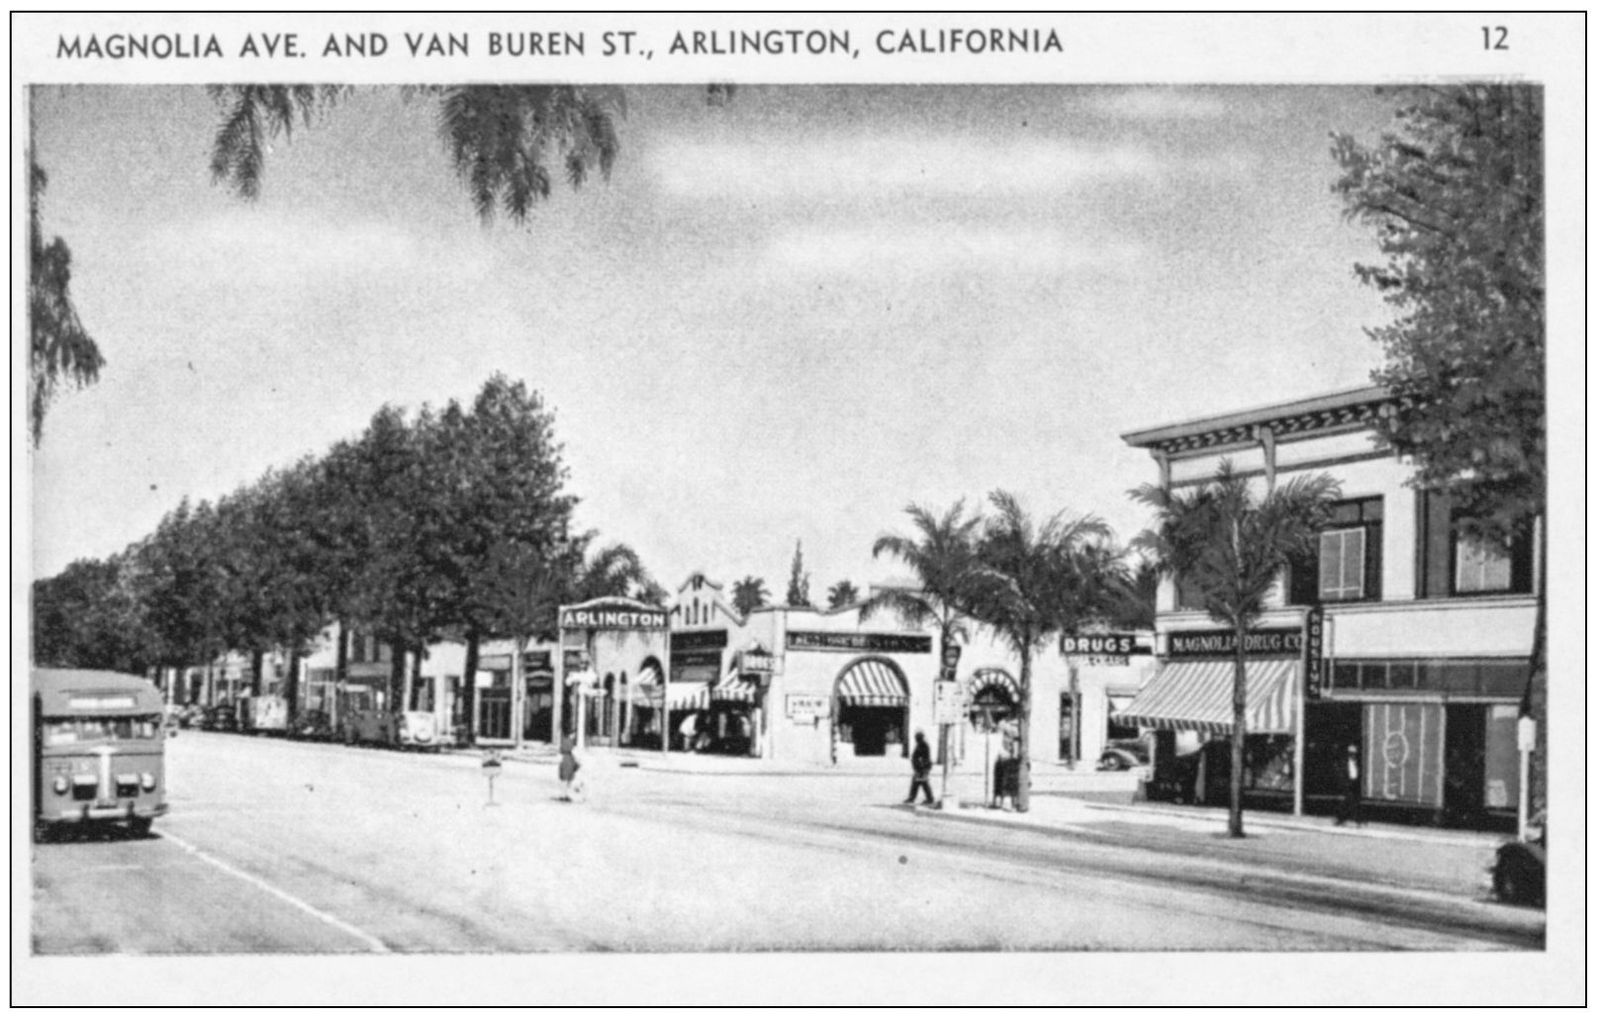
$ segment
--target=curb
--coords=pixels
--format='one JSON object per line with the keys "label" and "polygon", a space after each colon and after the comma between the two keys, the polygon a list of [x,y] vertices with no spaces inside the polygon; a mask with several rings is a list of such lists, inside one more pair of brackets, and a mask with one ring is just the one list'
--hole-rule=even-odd
{"label": "curb", "polygon": [[[1247,822],[1255,826],[1294,831],[1376,839],[1408,840],[1416,842],[1468,846],[1494,846],[1507,838],[1497,833],[1468,831],[1417,830],[1389,824],[1367,824],[1355,827],[1336,826],[1331,822],[1318,822],[1258,814],[1248,814]],[[1127,812],[1190,819],[1228,818],[1210,812],[1198,814],[1171,808],[1153,807],[1137,804],[1124,805],[1084,801],[1084,807],[1112,812]]]}

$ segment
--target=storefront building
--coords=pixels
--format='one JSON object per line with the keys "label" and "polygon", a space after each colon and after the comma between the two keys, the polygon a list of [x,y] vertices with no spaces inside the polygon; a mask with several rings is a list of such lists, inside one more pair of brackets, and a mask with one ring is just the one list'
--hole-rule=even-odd
{"label": "storefront building", "polygon": [[[832,610],[778,606],[759,608],[743,620],[725,602],[722,587],[696,572],[679,587],[672,610],[673,747],[821,764],[877,758],[904,767],[915,733],[922,729],[939,757],[939,727],[935,719],[934,684],[940,672],[939,632],[907,630],[889,612],[861,620],[859,604]],[[1031,757],[1036,764],[1096,763],[1107,739],[1121,734],[1109,717],[1118,703],[1131,699],[1154,671],[1151,633],[1111,633],[1103,629],[1081,643],[1044,646],[1032,661]],[[952,726],[949,747],[956,768],[977,771],[1017,745],[1020,691],[1019,663],[1010,645],[976,624],[962,642],[957,674],[968,707],[965,723]]]}
{"label": "storefront building", "polygon": [[1075,768],[1096,768],[1111,742],[1138,740],[1141,730],[1120,716],[1134,701],[1156,671],[1153,631],[1120,631],[1102,627],[1089,627],[1062,634],[1059,647],[1068,665],[1067,686],[1060,694],[1059,758]]}
{"label": "storefront building", "polygon": [[[1265,796],[1284,795],[1322,809],[1340,793],[1347,746],[1359,746],[1364,805],[1408,812],[1440,822],[1492,827],[1511,825],[1518,801],[1517,717],[1529,670],[1536,615],[1539,520],[1525,539],[1502,546],[1470,537],[1447,499],[1409,487],[1413,466],[1377,439],[1382,419],[1395,403],[1386,389],[1372,387],[1126,434],[1123,440],[1153,454],[1161,484],[1171,489],[1206,483],[1226,458],[1262,492],[1295,476],[1326,472],[1340,484],[1340,496],[1313,556],[1288,570],[1248,642],[1248,786]],[[1165,580],[1159,592],[1156,648],[1161,667],[1151,684],[1119,717],[1148,729],[1183,732],[1199,740],[1226,738],[1232,726],[1228,695],[1233,672],[1233,638],[1206,615],[1184,583]]]}

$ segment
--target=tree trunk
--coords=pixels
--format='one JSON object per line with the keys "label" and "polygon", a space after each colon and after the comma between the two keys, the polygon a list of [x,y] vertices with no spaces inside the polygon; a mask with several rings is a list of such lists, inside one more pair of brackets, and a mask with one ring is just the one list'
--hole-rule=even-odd
{"label": "tree trunk", "polygon": [[300,663],[303,653],[301,648],[305,643],[297,637],[291,642],[288,657],[288,668],[285,680],[284,691],[286,702],[286,724],[289,730],[293,731],[295,722],[298,716],[299,694],[300,690],[299,675]]}
{"label": "tree trunk", "polygon": [[343,618],[336,619],[337,635],[334,686],[327,711],[330,726],[336,733],[339,729],[340,715],[343,705],[341,693],[345,688],[348,678],[349,652],[349,634],[347,621]]}
{"label": "tree trunk", "polygon": [[519,635],[512,638],[511,681],[512,685],[511,692],[512,734],[514,750],[521,750],[523,744],[524,728],[524,718],[526,711],[526,682],[523,670],[523,657],[526,639]]}
{"label": "tree trunk", "polygon": [[1020,813],[1028,813],[1030,793],[1030,735],[1032,703],[1031,660],[1032,641],[1025,641],[1021,648],[1018,759],[1018,784],[1015,808]]}
{"label": "tree trunk", "polygon": [[404,702],[406,670],[406,653],[404,640],[398,638],[390,641],[391,658],[391,666],[388,683],[388,698],[387,711],[392,714],[402,711],[406,707]]}
{"label": "tree trunk", "polygon": [[349,641],[348,624],[344,618],[335,620],[338,632],[337,639],[335,676],[336,688],[345,684],[348,679],[349,649]]}
{"label": "tree trunk", "polygon": [[1547,786],[1547,655],[1546,646],[1547,564],[1545,527],[1542,525],[1536,555],[1536,610],[1529,675],[1521,713],[1534,719],[1536,723],[1536,742],[1530,757],[1529,774],[1529,823],[1544,828],[1546,824]]}
{"label": "tree trunk", "polygon": [[479,665],[479,631],[474,627],[467,630],[467,642],[461,692],[462,716],[466,742],[470,745],[476,742],[477,725],[476,708],[476,676]]}
{"label": "tree trunk", "polygon": [[263,692],[263,670],[265,654],[262,649],[256,648],[251,651],[252,674],[250,687],[252,696],[260,696]]}
{"label": "tree trunk", "polygon": [[1233,726],[1231,738],[1230,805],[1228,826],[1229,836],[1239,838],[1245,836],[1243,824],[1243,800],[1246,725],[1246,674],[1245,653],[1246,625],[1238,620],[1235,626],[1235,663],[1232,693],[1232,708]]}

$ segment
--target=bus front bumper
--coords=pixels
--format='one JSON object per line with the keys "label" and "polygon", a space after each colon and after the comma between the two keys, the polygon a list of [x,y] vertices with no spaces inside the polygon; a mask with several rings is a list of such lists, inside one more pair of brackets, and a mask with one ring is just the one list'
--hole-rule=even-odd
{"label": "bus front bumper", "polygon": [[169,807],[165,802],[152,805],[140,805],[130,802],[125,804],[106,805],[89,803],[53,811],[47,810],[39,817],[45,823],[76,823],[110,821],[127,821],[135,819],[154,819],[167,813]]}

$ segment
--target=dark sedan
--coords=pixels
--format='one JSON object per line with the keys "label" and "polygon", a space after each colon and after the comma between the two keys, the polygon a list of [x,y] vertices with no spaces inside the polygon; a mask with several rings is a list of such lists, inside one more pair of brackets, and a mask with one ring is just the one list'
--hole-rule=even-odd
{"label": "dark sedan", "polygon": [[1149,744],[1145,740],[1137,739],[1110,740],[1098,760],[1097,769],[1104,771],[1124,771],[1150,765],[1151,759]]}

